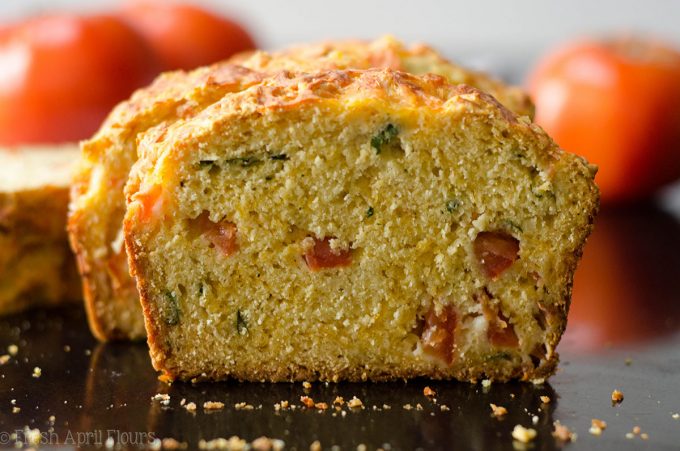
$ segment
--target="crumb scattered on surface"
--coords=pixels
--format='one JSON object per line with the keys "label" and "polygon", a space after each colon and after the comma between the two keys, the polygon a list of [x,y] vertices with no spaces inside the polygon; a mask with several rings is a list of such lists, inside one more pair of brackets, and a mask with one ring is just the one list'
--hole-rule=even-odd
{"label": "crumb scattered on surface", "polygon": [[186,410],[191,412],[195,412],[197,407],[195,403],[193,402],[189,402],[184,406]]}
{"label": "crumb scattered on surface", "polygon": [[532,442],[535,438],[537,434],[536,430],[532,428],[526,428],[519,424],[517,424],[514,428],[512,432],[512,437],[516,440],[521,443],[528,443]]}
{"label": "crumb scattered on surface", "polygon": [[251,448],[255,451],[280,451],[284,448],[285,444],[282,440],[275,439],[271,439],[265,436],[263,436],[254,440],[251,444]]}
{"label": "crumb scattered on surface", "polygon": [[543,404],[549,404],[551,402],[551,398],[548,396],[540,396],[540,399]]}
{"label": "crumb scattered on surface", "polygon": [[64,347],[63,348],[65,352],[69,352],[71,351],[71,347],[68,345],[64,345]]}
{"label": "crumb scattered on surface", "polygon": [[334,405],[342,406],[344,404],[344,400],[343,397],[337,395],[333,402]]}
{"label": "crumb scattered on surface", "polygon": [[8,346],[7,350],[10,356],[16,356],[18,352],[19,349],[17,345],[13,344],[12,344]]}
{"label": "crumb scattered on surface", "polygon": [[324,402],[317,402],[319,403],[315,403],[314,406],[317,410],[327,410],[328,408],[328,404]]}
{"label": "crumb scattered on surface", "polygon": [[634,437],[635,437],[633,433],[629,432],[625,434],[626,439],[634,439]]}
{"label": "crumb scattered on surface", "polygon": [[215,401],[208,401],[204,402],[203,407],[206,410],[220,410],[224,408],[224,404],[223,402]]}
{"label": "crumb scattered on surface", "polygon": [[600,436],[605,429],[607,428],[607,424],[606,422],[599,419],[591,419],[591,426],[589,430],[590,434],[597,436]]}
{"label": "crumb scattered on surface", "polygon": [[436,396],[436,392],[428,386],[426,386],[423,390],[424,397],[425,396],[430,398]]}
{"label": "crumb scattered on surface", "polygon": [[314,400],[311,397],[307,396],[302,396],[301,395],[300,400],[305,407],[310,408],[314,408],[315,404]]}
{"label": "crumb scattered on surface", "polygon": [[441,411],[450,411],[450,408],[446,405],[441,405],[440,408]]}
{"label": "crumb scattered on surface", "polygon": [[536,415],[535,414],[532,418],[532,423],[533,425],[537,425],[539,422],[539,417]]}
{"label": "crumb scattered on surface", "polygon": [[234,405],[234,408],[237,410],[254,410],[254,406],[245,402],[239,402]]}
{"label": "crumb scattered on surface", "polygon": [[302,384],[303,388],[307,390],[310,389],[311,389],[312,385],[310,382],[306,381],[305,380]]}
{"label": "crumb scattered on surface", "polygon": [[355,396],[353,396],[351,400],[348,401],[347,406],[351,408],[359,408],[363,407],[363,403],[360,399]]}
{"label": "crumb scattered on surface", "polygon": [[634,426],[632,430],[633,434],[638,435],[641,433],[641,428],[638,426]]}
{"label": "crumb scattered on surface", "polygon": [[10,359],[10,355],[6,354],[0,356],[0,365],[3,365],[7,363]]}
{"label": "crumb scattered on surface", "polygon": [[618,404],[622,402],[624,398],[624,396],[622,392],[616,389],[611,393],[611,398],[612,402]]}
{"label": "crumb scattered on surface", "polygon": [[649,438],[648,434],[646,433],[642,433],[640,436],[641,439],[644,440],[648,440]]}
{"label": "crumb scattered on surface", "polygon": [[567,426],[563,425],[558,421],[555,421],[554,425],[554,429],[552,435],[554,438],[563,442],[571,442],[575,441],[577,437],[576,433],[572,432]]}
{"label": "crumb scattered on surface", "polygon": [[199,442],[199,449],[211,450],[218,449],[222,450],[241,451],[247,449],[247,441],[237,436],[233,436],[230,439],[218,438],[211,440],[207,441],[202,438]]}
{"label": "crumb scattered on surface", "polygon": [[673,419],[678,420],[680,419],[680,413],[675,413],[671,415]]}
{"label": "crumb scattered on surface", "polygon": [[416,406],[416,410],[421,411],[423,410],[423,408],[421,404],[419,403],[417,403]]}
{"label": "crumb scattered on surface", "polygon": [[490,407],[492,411],[492,416],[497,417],[495,418],[500,418],[507,414],[508,412],[506,408],[502,406],[499,406],[495,404],[491,403]]}
{"label": "crumb scattered on surface", "polygon": [[40,378],[42,374],[42,372],[41,368],[36,366],[33,370],[32,377],[36,378]]}
{"label": "crumb scattered on surface", "polygon": [[359,444],[356,449],[358,450],[356,451],[366,451],[367,449],[366,445],[364,444]]}
{"label": "crumb scattered on surface", "polygon": [[403,407],[403,409],[408,410],[412,410],[413,408],[411,404],[405,404]]}
{"label": "crumb scattered on surface", "polygon": [[162,449],[173,450],[184,449],[188,448],[188,444],[185,442],[180,442],[177,440],[173,438],[164,438],[161,442],[161,447]]}
{"label": "crumb scattered on surface", "polygon": [[625,365],[630,366],[633,362],[634,361],[630,358],[626,358],[624,361]]}
{"label": "crumb scattered on surface", "polygon": [[316,440],[309,446],[310,451],[320,451],[322,450],[321,443],[317,440]]}
{"label": "crumb scattered on surface", "polygon": [[492,382],[490,379],[483,379],[481,383],[484,388],[487,388],[491,386]]}
{"label": "crumb scattered on surface", "polygon": [[545,381],[545,378],[536,378],[538,379],[533,379],[531,382],[535,385],[544,385]]}
{"label": "crumb scattered on surface", "polygon": [[155,401],[168,401],[170,400],[170,396],[167,394],[156,393],[151,399]]}
{"label": "crumb scattered on surface", "polygon": [[15,414],[20,412],[21,410],[21,408],[16,406],[15,405],[12,409],[12,413],[14,413]]}

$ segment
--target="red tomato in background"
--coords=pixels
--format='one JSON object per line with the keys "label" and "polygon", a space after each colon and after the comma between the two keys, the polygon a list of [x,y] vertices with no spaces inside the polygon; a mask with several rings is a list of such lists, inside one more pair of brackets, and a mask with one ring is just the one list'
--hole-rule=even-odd
{"label": "red tomato in background", "polygon": [[663,44],[648,40],[621,38],[609,41],[586,40],[570,43],[550,53],[536,68],[529,80],[529,89],[536,106],[536,120],[565,150],[582,155],[590,162],[600,166],[596,181],[600,187],[603,203],[638,200],[650,196],[660,187],[680,177],[680,53]]}
{"label": "red tomato in background", "polygon": [[86,138],[94,133],[113,106],[130,95],[133,90],[150,82],[158,71],[156,60],[146,42],[128,25],[118,18],[106,16],[83,17],[61,14],[32,19],[9,27],[0,33],[0,145],[67,142]]}
{"label": "red tomato in background", "polygon": [[235,22],[193,5],[148,0],[126,2],[122,12],[123,16],[145,36],[162,62],[164,70],[189,69],[223,60],[238,52],[254,49],[256,44],[246,30]]}

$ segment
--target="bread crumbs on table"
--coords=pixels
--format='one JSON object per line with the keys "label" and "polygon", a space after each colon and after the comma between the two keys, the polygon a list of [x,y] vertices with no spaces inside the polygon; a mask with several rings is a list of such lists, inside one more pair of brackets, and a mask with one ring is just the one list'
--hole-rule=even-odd
{"label": "bread crumbs on table", "polygon": [[502,406],[499,406],[495,404],[491,403],[490,407],[492,411],[492,416],[496,417],[497,418],[501,418],[507,414],[508,412],[506,408]]}
{"label": "bread crumbs on table", "polygon": [[572,442],[576,440],[577,434],[571,431],[567,426],[563,425],[558,421],[554,421],[554,429],[552,432],[552,436],[556,439],[563,442]]}
{"label": "bread crumbs on table", "polygon": [[14,413],[15,414],[20,412],[21,410],[21,408],[16,406],[15,405],[12,409],[12,413]]}
{"label": "bread crumbs on table", "polygon": [[16,356],[18,352],[19,349],[17,345],[13,344],[12,344],[8,346],[7,350],[10,356]]}
{"label": "bread crumbs on table", "polygon": [[591,422],[591,426],[589,430],[589,433],[596,436],[600,436],[602,433],[607,427],[607,423],[601,420],[597,419],[592,419]]}
{"label": "bread crumbs on table", "polygon": [[532,428],[526,428],[519,424],[516,424],[512,432],[512,437],[519,442],[524,444],[532,442],[535,438],[537,434],[536,430]]}
{"label": "bread crumbs on table", "polygon": [[649,439],[649,435],[646,433],[642,433],[640,436],[641,439],[643,440],[647,440]]}
{"label": "bread crumbs on table", "polygon": [[490,379],[485,379],[481,381],[482,386],[485,388],[489,388],[491,386],[492,382]]}
{"label": "bread crumbs on table", "polygon": [[624,400],[624,396],[622,392],[616,389],[612,391],[611,397],[612,403],[619,404]]}
{"label": "bread crumbs on table", "polygon": [[419,403],[417,403],[416,406],[416,410],[421,411],[423,410],[423,408],[421,404]]}
{"label": "bread crumbs on table", "polygon": [[208,401],[204,402],[203,407],[206,410],[220,410],[224,408],[224,404],[223,402],[215,401]]}
{"label": "bread crumbs on table", "polygon": [[405,404],[403,407],[403,409],[408,410],[412,410],[413,408],[411,404]]}
{"label": "bread crumbs on table", "polygon": [[320,451],[322,450],[321,443],[317,440],[316,440],[309,446],[310,451]]}
{"label": "bread crumbs on table", "polygon": [[318,402],[320,403],[315,403],[314,406],[317,410],[323,411],[328,409],[328,404],[324,402]]}
{"label": "bread crumbs on table", "polygon": [[348,401],[347,406],[351,408],[363,408],[363,403],[360,399],[355,396],[353,396],[351,400]]}
{"label": "bread crumbs on table", "polygon": [[170,450],[187,449],[189,445],[185,442],[180,442],[177,440],[173,438],[164,438],[161,442],[161,448],[164,449]]}
{"label": "bread crumbs on table", "polygon": [[641,433],[641,428],[638,426],[634,426],[632,430],[633,434],[638,435]]}
{"label": "bread crumbs on table", "polygon": [[359,444],[356,449],[358,451],[366,451],[367,449],[366,445],[364,444]]}
{"label": "bread crumbs on table", "polygon": [[551,402],[551,398],[548,396],[540,396],[540,399],[543,404],[549,404]]}
{"label": "bread crumbs on table", "polygon": [[32,377],[36,378],[40,378],[42,374],[42,371],[40,367],[34,367],[32,375]]}
{"label": "bread crumbs on table", "polygon": [[245,402],[239,402],[241,403],[236,403],[234,406],[236,410],[254,410],[254,406]]}
{"label": "bread crumbs on table", "polygon": [[674,413],[671,415],[674,420],[679,420],[680,418],[680,413]]}
{"label": "bread crumbs on table", "polygon": [[436,396],[436,392],[428,386],[427,386],[423,389],[423,393],[425,397],[431,398],[435,396]]}
{"label": "bread crumbs on table", "polygon": [[308,396],[301,396],[300,399],[300,403],[301,401],[303,405],[308,408],[313,408],[315,405],[315,403],[313,399]]}
{"label": "bread crumbs on table", "polygon": [[450,408],[446,405],[442,405],[441,404],[440,409],[442,412],[446,411],[450,411]]}
{"label": "bread crumbs on table", "polygon": [[306,381],[305,380],[302,384],[303,388],[306,390],[307,390],[311,389],[312,385],[310,382]]}
{"label": "bread crumbs on table", "polygon": [[3,365],[7,363],[10,359],[10,355],[6,354],[1,356],[0,357],[0,365]]}
{"label": "bread crumbs on table", "polygon": [[338,405],[341,406],[344,404],[344,400],[343,397],[337,395],[333,402],[334,405]]}
{"label": "bread crumbs on table", "polygon": [[197,407],[195,403],[193,402],[189,402],[184,406],[187,411],[191,412],[195,412]]}

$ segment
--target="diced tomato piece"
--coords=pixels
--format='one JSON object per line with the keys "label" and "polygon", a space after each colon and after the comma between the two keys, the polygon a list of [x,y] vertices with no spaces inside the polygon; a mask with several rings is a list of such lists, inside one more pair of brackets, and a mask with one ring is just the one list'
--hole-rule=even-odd
{"label": "diced tomato piece", "polygon": [[514,329],[513,325],[509,323],[508,319],[504,317],[502,313],[498,312],[495,320],[489,321],[489,325],[487,333],[487,337],[494,346],[515,348],[519,345],[519,341]]}
{"label": "diced tomato piece", "polygon": [[204,211],[194,220],[194,224],[197,228],[199,233],[209,241],[212,246],[220,250],[224,256],[229,257],[238,251],[239,247],[237,240],[237,227],[234,223],[227,220],[223,220],[216,223],[210,220],[208,211]]}
{"label": "diced tomato piece", "polygon": [[490,297],[486,292],[482,292],[478,298],[481,303],[483,312],[488,324],[487,337],[493,346],[504,347],[516,347],[520,344],[513,326],[496,305],[492,304]]}
{"label": "diced tomato piece", "polygon": [[424,327],[421,337],[421,341],[425,352],[442,360],[449,365],[453,362],[454,338],[457,321],[456,312],[452,306],[445,306],[439,314],[436,314],[434,307],[426,314]]}
{"label": "diced tomato piece", "polygon": [[133,200],[138,201],[141,207],[138,211],[141,221],[147,221],[159,213],[162,205],[162,185],[154,184],[147,188],[134,194]]}
{"label": "diced tomato piece", "polygon": [[496,278],[513,264],[518,259],[519,249],[519,241],[508,234],[501,232],[480,232],[475,239],[473,245],[473,250],[478,261],[485,274],[492,279]]}
{"label": "diced tomato piece", "polygon": [[346,267],[350,265],[352,261],[351,250],[335,250],[331,248],[330,243],[331,238],[326,237],[321,240],[314,239],[314,245],[305,252],[304,257],[307,265],[311,271],[318,271],[324,269],[342,267]]}

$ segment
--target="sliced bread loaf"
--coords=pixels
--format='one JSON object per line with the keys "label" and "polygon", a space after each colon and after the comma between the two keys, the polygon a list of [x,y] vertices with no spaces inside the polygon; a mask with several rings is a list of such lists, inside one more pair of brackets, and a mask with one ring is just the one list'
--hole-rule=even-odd
{"label": "sliced bread loaf", "polygon": [[79,154],[77,145],[52,147],[25,147],[0,149],[0,314],[16,312],[32,306],[54,304],[81,299],[80,283],[73,256],[68,246],[66,231],[66,220],[71,172]]}
{"label": "sliced bread loaf", "polygon": [[73,184],[69,232],[73,248],[78,257],[79,268],[83,278],[85,300],[93,333],[101,340],[122,339],[141,339],[145,337],[142,314],[133,280],[129,277],[121,230],[125,206],[123,190],[131,165],[137,160],[137,140],[156,126],[163,127],[176,121],[192,117],[227,94],[245,89],[261,79],[267,73],[293,67],[303,71],[347,67],[394,67],[419,73],[434,72],[448,75],[452,83],[469,83],[492,92],[521,114],[530,114],[531,106],[527,96],[515,88],[508,87],[476,72],[471,72],[445,60],[433,51],[421,46],[409,49],[392,39],[387,38],[371,43],[335,43],[300,48],[272,55],[261,52],[237,57],[232,61],[188,72],[174,72],[162,75],[150,86],[135,93],[130,100],[119,105],[111,114],[96,135],[82,144],[82,158]]}
{"label": "sliced bread loaf", "polygon": [[195,116],[159,126],[140,140],[140,155],[128,183],[124,235],[130,263],[141,296],[153,364],[169,378],[269,380],[378,380],[421,376],[475,381],[483,377],[499,380],[544,378],[552,374],[558,361],[555,349],[565,328],[573,274],[598,206],[598,191],[593,182],[595,169],[573,154],[562,152],[539,127],[507,110],[492,97],[469,86],[454,86],[435,74],[420,77],[391,70],[349,71],[306,74],[280,73],[237,93],[227,94]]}

